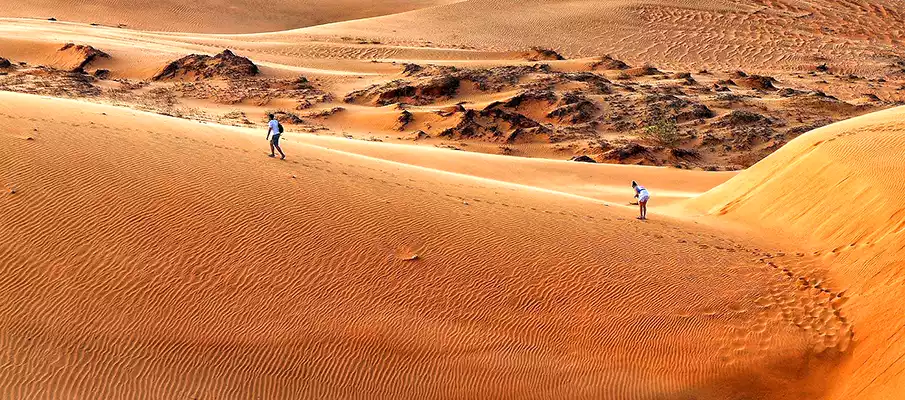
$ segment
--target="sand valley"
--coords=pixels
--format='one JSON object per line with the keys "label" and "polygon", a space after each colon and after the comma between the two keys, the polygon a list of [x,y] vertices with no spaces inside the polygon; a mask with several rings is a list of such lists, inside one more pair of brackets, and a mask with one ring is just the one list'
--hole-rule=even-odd
{"label": "sand valley", "polygon": [[[186,5],[172,1],[0,1],[0,399],[898,399],[905,390],[905,305],[905,107],[905,4],[892,0],[724,1],[492,0],[290,1],[206,0]],[[267,114],[280,121],[285,159],[268,157]],[[649,220],[638,220],[631,182],[643,183],[651,192]]]}

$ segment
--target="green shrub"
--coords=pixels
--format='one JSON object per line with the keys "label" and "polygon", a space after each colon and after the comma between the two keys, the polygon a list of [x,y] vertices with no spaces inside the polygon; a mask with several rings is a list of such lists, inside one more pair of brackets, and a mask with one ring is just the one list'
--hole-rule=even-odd
{"label": "green shrub", "polygon": [[654,144],[666,147],[671,149],[676,147],[681,141],[681,134],[675,121],[670,119],[661,119],[652,125],[646,126],[640,136],[641,138]]}

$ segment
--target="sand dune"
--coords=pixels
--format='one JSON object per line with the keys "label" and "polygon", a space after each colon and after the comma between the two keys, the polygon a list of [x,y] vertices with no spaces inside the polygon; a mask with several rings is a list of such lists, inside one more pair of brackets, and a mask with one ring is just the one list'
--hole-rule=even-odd
{"label": "sand dune", "polygon": [[901,2],[893,0],[854,2],[838,0],[790,1],[696,1],[688,2],[635,0],[529,1],[471,0],[464,2],[396,15],[306,28],[305,33],[336,35],[363,35],[384,41],[440,43],[506,51],[518,50],[533,46],[551,47],[571,56],[589,56],[612,54],[633,63],[649,62],[673,68],[803,69],[828,61],[852,71],[877,70],[887,55],[899,53],[905,7]]}
{"label": "sand dune", "polygon": [[[20,398],[250,398],[677,398],[816,398],[832,388],[829,377],[848,345],[849,326],[835,306],[820,304],[818,295],[801,291],[769,266],[752,260],[763,244],[690,221],[659,215],[654,222],[638,223],[632,209],[489,179],[447,173],[287,140],[288,162],[264,157],[263,132],[203,124],[82,102],[0,93],[0,143],[10,156],[0,158],[5,193],[0,198],[0,275],[3,365],[0,375],[3,397]],[[796,327],[795,320],[814,324],[812,331]]]}
{"label": "sand dune", "polygon": [[850,359],[841,370],[841,375],[847,377],[830,398],[841,399],[895,398],[905,391],[902,357],[905,351],[900,339],[904,328],[901,278],[905,249],[905,181],[905,109],[898,108],[841,122],[806,134],[735,178],[690,203],[692,208],[750,225],[761,225],[808,243],[807,252],[815,260],[803,261],[787,256],[782,262],[791,264],[788,268],[808,281],[832,286],[847,292],[851,299],[844,307],[858,325],[856,332],[857,343]]}
{"label": "sand dune", "polygon": [[457,0],[401,0],[361,1],[340,0],[274,1],[247,0],[239,1],[208,0],[187,2],[168,0],[148,2],[129,0],[99,1],[95,0],[65,1],[41,0],[24,2],[12,0],[0,1],[1,16],[10,17],[45,19],[54,18],[58,20],[146,30],[221,33],[248,33],[271,32],[341,21],[392,14],[450,3]]}
{"label": "sand dune", "polygon": [[697,196],[735,176],[735,172],[712,172],[643,167],[627,165],[589,164],[557,160],[508,157],[476,153],[448,154],[451,150],[426,147],[416,152],[412,151],[411,146],[388,143],[377,143],[324,136],[306,136],[299,141],[331,149],[443,171],[555,191],[601,201],[605,204],[626,205],[625,187],[633,180],[645,182],[658,182],[656,191],[658,204],[665,205]]}
{"label": "sand dune", "polygon": [[[0,92],[0,399],[296,399],[300,398],[425,399],[899,399],[905,391],[901,268],[905,262],[905,107],[830,123],[901,103],[905,71],[905,6],[901,1],[789,0],[696,1],[632,0],[438,0],[254,2],[0,1],[1,89],[70,99]],[[665,115],[683,116],[677,128],[691,132],[680,148],[631,136]],[[288,129],[283,141],[289,160],[268,159],[261,117],[276,111]],[[167,63],[192,54],[220,54],[247,71],[238,75],[206,61],[177,64],[178,72],[153,80]],[[638,180],[652,191],[651,221],[637,221],[628,182]],[[625,163],[654,163],[676,168],[576,163],[565,159],[585,152],[607,162],[612,151]],[[637,68],[594,66],[609,53]],[[702,171],[751,164],[772,151],[771,155],[740,173]]]}

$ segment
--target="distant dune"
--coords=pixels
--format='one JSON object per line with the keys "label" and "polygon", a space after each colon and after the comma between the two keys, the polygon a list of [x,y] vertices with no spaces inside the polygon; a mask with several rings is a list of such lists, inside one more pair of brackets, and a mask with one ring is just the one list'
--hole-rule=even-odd
{"label": "distant dune", "polygon": [[905,3],[897,0],[878,0],[855,2],[842,0],[716,1],[584,0],[574,1],[522,0],[470,0],[464,2],[402,14],[309,28],[305,32],[327,34],[365,35],[386,41],[417,42],[465,46],[482,49],[517,50],[533,46],[550,47],[570,56],[594,56],[612,54],[632,63],[648,62],[675,68],[691,68],[794,69],[813,66],[829,60],[853,71],[864,71],[886,66],[884,56],[899,53],[905,25]]}
{"label": "distant dune", "polygon": [[38,0],[34,1],[0,0],[0,16],[43,19],[52,18],[63,21],[94,23],[110,26],[123,26],[133,29],[165,31],[220,33],[247,33],[270,32],[397,13],[454,2],[457,0],[391,0],[369,1],[341,0],[278,0],[274,1],[248,0],[233,1],[219,0],[186,1],[170,0],[145,1],[129,0],[80,0]]}

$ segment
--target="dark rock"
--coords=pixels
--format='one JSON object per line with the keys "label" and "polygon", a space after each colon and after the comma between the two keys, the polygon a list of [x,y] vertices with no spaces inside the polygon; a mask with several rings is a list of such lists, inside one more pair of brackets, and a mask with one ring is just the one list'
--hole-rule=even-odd
{"label": "dark rock", "polygon": [[645,65],[643,66],[629,69],[624,72],[630,77],[639,77],[643,76],[658,75],[663,73],[656,68],[650,65]]}
{"label": "dark rock", "polygon": [[110,58],[109,54],[106,53],[88,45],[77,45],[73,43],[67,43],[57,51],[73,55],[75,57],[80,61],[69,70],[71,72],[78,72],[83,73],[86,66],[98,58]]}
{"label": "dark rock", "polygon": [[174,79],[197,80],[215,78],[225,78],[236,79],[245,78],[257,75],[259,71],[258,67],[247,58],[236,55],[227,49],[215,56],[193,54],[172,62],[167,65],[151,79],[156,80],[169,80]]}
{"label": "dark rock", "polygon": [[784,88],[784,89],[779,90],[778,95],[782,97],[793,97],[797,96],[802,95],[805,93],[791,88]]}
{"label": "dark rock", "polygon": [[565,58],[555,51],[551,49],[549,49],[538,47],[533,47],[527,52],[523,54],[524,58],[530,61],[553,60],[565,60]]}
{"label": "dark rock", "polygon": [[715,113],[709,108],[703,104],[696,103],[692,104],[689,110],[683,111],[678,113],[675,118],[677,123],[679,123],[696,120],[707,119],[714,117]]}
{"label": "dark rock", "polygon": [[551,134],[550,129],[531,119],[519,113],[511,112],[498,108],[486,109],[479,111],[469,110],[459,115],[460,120],[456,125],[441,132],[438,136],[454,138],[482,138],[490,140],[502,140],[508,143],[513,143],[519,141],[524,137],[529,137],[534,135]]}
{"label": "dark rock", "polygon": [[424,67],[421,66],[417,64],[411,63],[407,63],[404,65],[404,69],[403,74],[408,76],[412,76],[424,70]]}
{"label": "dark rock", "polygon": [[110,76],[110,71],[106,69],[97,69],[99,70],[95,70],[93,74],[95,78],[102,79],[106,79]]}
{"label": "dark rock", "polygon": [[609,160],[624,161],[631,158],[649,153],[649,148],[637,143],[629,143],[604,153],[603,157]]}
{"label": "dark rock", "polygon": [[395,128],[400,131],[404,130],[409,123],[415,119],[412,113],[406,110],[403,110],[397,120]]}
{"label": "dark rock", "polygon": [[630,68],[630,66],[622,61],[615,59],[609,55],[604,55],[601,59],[590,64],[589,67],[593,70],[625,70]]}
{"label": "dark rock", "polygon": [[743,110],[735,110],[720,118],[717,124],[721,126],[731,126],[746,125],[756,123],[765,123],[769,124],[771,120],[767,117],[757,113]]}
{"label": "dark rock", "polygon": [[691,149],[673,148],[669,150],[672,156],[678,159],[690,158],[695,159],[700,157],[700,153],[695,149]]}
{"label": "dark rock", "polygon": [[738,82],[739,85],[745,87],[758,90],[777,90],[773,83],[777,81],[772,77],[756,75],[751,75],[747,77],[740,79]]}
{"label": "dark rock", "polygon": [[274,114],[275,119],[281,123],[292,124],[302,124],[305,122],[301,118],[294,114],[284,111],[273,111],[272,114]]}
{"label": "dark rock", "polygon": [[560,122],[570,123],[572,124],[585,123],[591,120],[598,109],[597,105],[580,93],[572,92],[564,94],[554,109],[547,114],[548,118],[556,119]]}
{"label": "dark rock", "polygon": [[[544,102],[542,103],[552,104],[556,102],[557,98],[554,92],[549,90],[531,90],[529,91],[522,92],[511,98],[504,103],[500,103],[508,107],[513,108],[517,108],[525,103],[532,102]],[[486,108],[491,108],[491,105],[498,102],[494,102]]]}
{"label": "dark rock", "polygon": [[574,156],[570,158],[570,161],[580,162],[591,163],[596,163],[596,160],[595,160],[589,156],[585,155],[581,155],[579,156]]}

